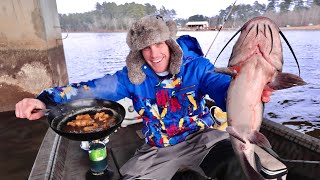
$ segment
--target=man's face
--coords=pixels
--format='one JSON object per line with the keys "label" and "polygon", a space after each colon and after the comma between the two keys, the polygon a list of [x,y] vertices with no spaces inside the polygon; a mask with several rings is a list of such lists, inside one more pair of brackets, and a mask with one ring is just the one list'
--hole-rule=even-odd
{"label": "man's face", "polygon": [[156,73],[160,73],[168,70],[170,58],[170,51],[168,45],[164,42],[160,42],[155,44],[154,44],[147,47],[142,50],[142,54],[146,62]]}

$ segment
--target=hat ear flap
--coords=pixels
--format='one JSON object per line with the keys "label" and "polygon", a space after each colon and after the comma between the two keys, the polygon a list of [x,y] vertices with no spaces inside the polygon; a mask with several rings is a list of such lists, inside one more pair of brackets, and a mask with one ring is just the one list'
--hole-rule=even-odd
{"label": "hat ear flap", "polygon": [[177,28],[176,22],[172,20],[168,20],[166,23],[167,27],[168,26],[170,33],[170,37],[174,39],[175,39],[178,29]]}
{"label": "hat ear flap", "polygon": [[145,62],[143,57],[140,51],[130,51],[129,54],[126,59],[126,62],[128,70],[128,76],[130,81],[134,84],[138,85],[142,83],[145,80],[146,76],[144,72],[142,70],[142,66]]}
{"label": "hat ear flap", "polygon": [[166,43],[169,47],[171,51],[170,60],[169,72],[172,74],[178,74],[180,72],[180,68],[182,63],[182,55],[183,53],[181,48],[177,42],[171,38],[170,39],[165,41]]}

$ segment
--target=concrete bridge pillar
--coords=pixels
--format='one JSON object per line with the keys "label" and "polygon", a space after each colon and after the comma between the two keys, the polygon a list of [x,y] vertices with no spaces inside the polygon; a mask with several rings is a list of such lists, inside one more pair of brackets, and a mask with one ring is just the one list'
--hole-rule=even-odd
{"label": "concrete bridge pillar", "polygon": [[68,83],[68,78],[63,48],[60,25],[58,15],[56,3],[54,0],[1,0],[0,3],[0,112],[15,110],[15,104],[24,97],[35,97],[43,89],[59,85],[64,85]]}

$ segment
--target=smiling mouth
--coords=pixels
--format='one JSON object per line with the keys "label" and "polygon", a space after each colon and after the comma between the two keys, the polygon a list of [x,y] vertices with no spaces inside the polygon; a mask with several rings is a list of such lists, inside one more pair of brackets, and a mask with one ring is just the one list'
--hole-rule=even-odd
{"label": "smiling mouth", "polygon": [[151,61],[154,63],[158,63],[161,62],[164,58],[163,56],[162,58]]}

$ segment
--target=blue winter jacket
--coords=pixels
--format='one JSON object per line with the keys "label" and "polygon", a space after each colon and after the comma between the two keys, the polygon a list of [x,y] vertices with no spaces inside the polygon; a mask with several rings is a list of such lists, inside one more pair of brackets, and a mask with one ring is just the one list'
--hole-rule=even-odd
{"label": "blue winter jacket", "polygon": [[147,77],[141,85],[135,85],[130,82],[128,76],[128,71],[126,67],[112,75],[108,74],[101,78],[86,82],[76,83],[65,86],[48,89],[43,91],[37,98],[41,100],[48,105],[62,104],[75,99],[90,97],[101,98],[116,101],[126,97],[131,98],[135,109],[143,118],[143,127],[142,131],[145,136],[145,142],[153,146],[164,147],[176,144],[184,141],[187,136],[200,130],[211,128],[214,122],[211,118],[208,109],[205,105],[204,97],[207,93],[224,111],[226,106],[226,94],[230,81],[230,77],[228,76],[212,72],[214,66],[208,59],[204,58],[199,44],[195,38],[186,35],[178,38],[177,40],[183,51],[183,62],[179,73],[166,79],[160,79],[148,65],[144,64],[142,68]]}

